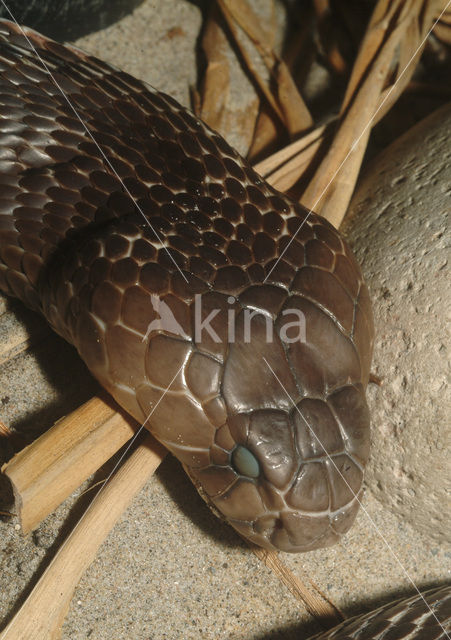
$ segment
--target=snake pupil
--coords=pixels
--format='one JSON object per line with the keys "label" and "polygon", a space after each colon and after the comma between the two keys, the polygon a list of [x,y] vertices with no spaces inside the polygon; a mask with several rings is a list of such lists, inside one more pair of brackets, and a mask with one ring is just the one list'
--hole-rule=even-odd
{"label": "snake pupil", "polygon": [[237,445],[232,454],[232,463],[235,471],[241,475],[253,478],[258,478],[260,471],[259,464],[255,456],[245,447],[241,445]]}

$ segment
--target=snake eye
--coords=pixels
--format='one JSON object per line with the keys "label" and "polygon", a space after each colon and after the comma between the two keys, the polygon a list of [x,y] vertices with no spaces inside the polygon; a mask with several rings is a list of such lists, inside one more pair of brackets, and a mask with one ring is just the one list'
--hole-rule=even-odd
{"label": "snake eye", "polygon": [[256,458],[248,449],[241,445],[237,445],[232,454],[232,464],[236,472],[241,475],[253,478],[258,478],[260,471],[259,464]]}

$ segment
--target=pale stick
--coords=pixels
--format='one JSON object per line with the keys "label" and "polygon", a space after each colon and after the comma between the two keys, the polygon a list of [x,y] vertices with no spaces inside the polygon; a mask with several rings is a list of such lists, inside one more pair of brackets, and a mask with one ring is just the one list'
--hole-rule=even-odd
{"label": "pale stick", "polygon": [[62,419],[30,445],[14,456],[0,471],[10,479],[14,494],[16,510],[19,517],[23,533],[27,533],[34,529],[50,513],[90,476],[94,473],[132,437],[138,426],[132,417],[123,415],[111,399],[107,402],[99,397],[93,398]]}

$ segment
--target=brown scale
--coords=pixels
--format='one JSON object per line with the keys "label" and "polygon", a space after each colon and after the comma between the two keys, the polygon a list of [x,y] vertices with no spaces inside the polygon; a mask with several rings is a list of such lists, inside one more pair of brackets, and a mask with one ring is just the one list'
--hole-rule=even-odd
{"label": "brown scale", "polygon": [[[25,31],[81,118],[80,122],[15,25],[0,21],[0,289],[42,313],[57,332],[74,344],[93,374],[127,411],[142,423],[151,414],[145,426],[177,456],[210,506],[247,538],[265,547],[299,552],[334,543],[350,527],[357,511],[369,441],[369,419],[365,399],[373,341],[371,306],[361,272],[343,238],[328,223],[271,189],[223,139],[173,100],[114,68],[73,48],[59,45],[32,31]],[[295,318],[305,318],[305,336],[296,338]]]}

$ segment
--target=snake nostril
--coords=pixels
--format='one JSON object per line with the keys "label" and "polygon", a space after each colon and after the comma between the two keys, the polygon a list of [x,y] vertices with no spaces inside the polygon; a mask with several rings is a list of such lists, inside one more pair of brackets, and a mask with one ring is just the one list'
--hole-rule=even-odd
{"label": "snake nostril", "polygon": [[252,478],[257,478],[260,473],[260,469],[259,464],[255,456],[245,447],[241,445],[237,445],[232,454],[232,464],[236,472],[244,476]]}

